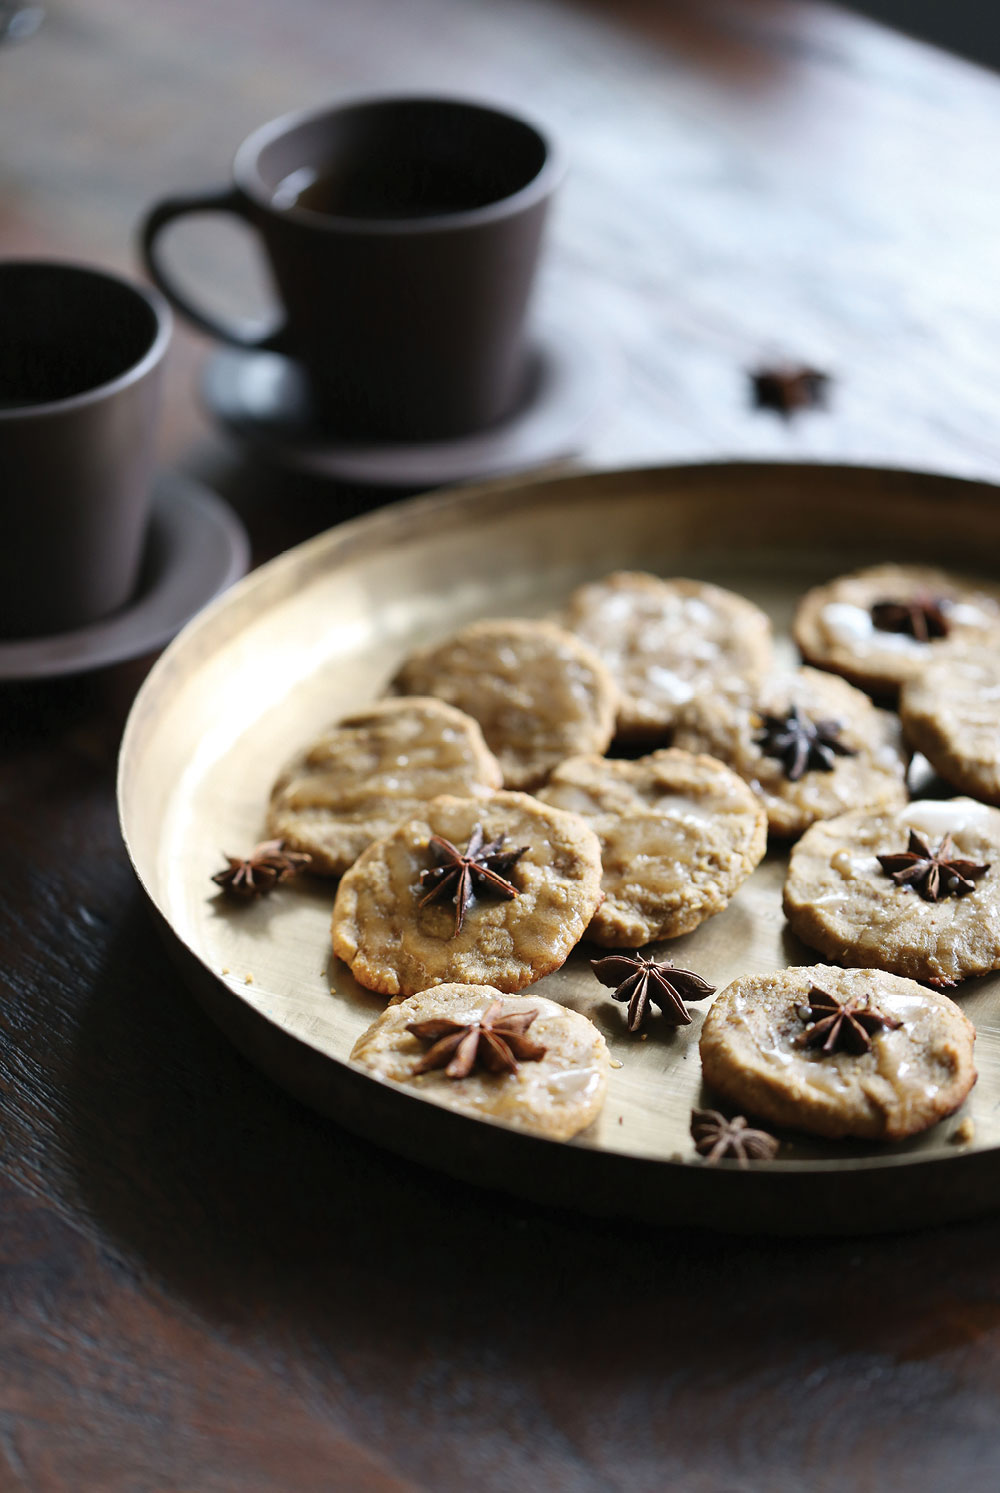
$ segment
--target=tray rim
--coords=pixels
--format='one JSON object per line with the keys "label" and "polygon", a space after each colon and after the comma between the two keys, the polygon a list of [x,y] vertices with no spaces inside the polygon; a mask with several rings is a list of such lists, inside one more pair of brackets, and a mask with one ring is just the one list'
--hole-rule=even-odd
{"label": "tray rim", "polygon": [[[248,574],[196,614],[167,647],[139,689],[125,725],[118,757],[116,796],[120,832],[134,872],[162,933],[202,1004],[236,1045],[260,1067],[269,1069],[258,1052],[249,1053],[205,993],[206,980],[278,1037],[307,1050],[322,1063],[393,1095],[415,1114],[433,1111],[444,1118],[443,1129],[465,1134],[468,1126],[494,1131],[515,1150],[524,1141],[552,1156],[571,1150],[600,1167],[622,1164],[667,1174],[672,1180],[679,1174],[708,1174],[717,1178],[811,1177],[824,1178],[896,1173],[912,1168],[978,1171],[1000,1162],[1000,1144],[931,1157],[918,1151],[867,1156],[759,1161],[748,1171],[727,1160],[709,1170],[686,1159],[653,1157],[623,1150],[610,1151],[524,1134],[487,1117],[467,1116],[427,1099],[390,1080],[376,1079],[349,1061],[317,1047],[307,1036],[292,1032],[244,998],[239,988],[218,975],[176,930],[140,871],[129,834],[127,792],[132,756],[149,701],[177,665],[177,657],[198,642],[209,642],[219,616],[248,608],[263,593],[280,592],[285,572],[335,568],[356,552],[379,552],[384,535],[401,543],[411,536],[428,537],[427,530],[497,495],[524,505],[541,494],[561,494],[572,500],[574,487],[582,486],[596,499],[594,488],[604,482],[674,484],[688,491],[700,479],[732,478],[734,484],[770,473],[807,478],[823,472],[825,481],[860,475],[905,486],[910,497],[932,502],[964,496],[978,506],[986,502],[1000,506],[1000,485],[978,478],[861,463],[722,459],[700,462],[528,473],[448,488],[391,503],[328,529],[276,556]],[[464,1170],[412,1155],[409,1149],[384,1139],[380,1142],[425,1165],[469,1178]],[[332,1104],[311,1104],[361,1134],[368,1132]],[[991,1210],[989,1197],[978,1208],[940,1216],[964,1217]],[[888,1229],[907,1225],[885,1222],[875,1226]],[[287,1088],[284,1078],[270,1075]],[[796,1224],[793,1232],[809,1232]]]}

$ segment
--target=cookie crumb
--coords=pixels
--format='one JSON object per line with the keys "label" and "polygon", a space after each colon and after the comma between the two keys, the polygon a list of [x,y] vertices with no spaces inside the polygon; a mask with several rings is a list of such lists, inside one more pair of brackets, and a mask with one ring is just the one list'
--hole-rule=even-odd
{"label": "cookie crumb", "polygon": [[247,974],[245,977],[245,984],[251,984],[254,982],[254,978],[252,974]]}
{"label": "cookie crumb", "polygon": [[221,970],[221,975],[225,976],[230,973],[229,967],[223,967]]}
{"label": "cookie crumb", "polygon": [[953,1144],[969,1144],[975,1139],[975,1124],[971,1117],[966,1116],[953,1130],[949,1138]]}

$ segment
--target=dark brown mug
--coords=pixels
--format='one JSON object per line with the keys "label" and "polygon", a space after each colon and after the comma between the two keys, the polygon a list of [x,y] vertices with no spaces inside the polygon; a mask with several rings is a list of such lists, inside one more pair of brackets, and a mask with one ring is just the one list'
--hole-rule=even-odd
{"label": "dark brown mug", "polygon": [[[552,146],[534,125],[494,108],[461,100],[413,97],[368,99],[288,116],[258,128],[236,151],[232,186],[164,201],[151,210],[141,230],[148,272],[178,310],[200,328],[235,346],[283,353],[304,366],[319,415],[330,429],[347,438],[414,440],[449,438],[484,428],[508,415],[519,401],[527,371],[525,323],[546,211],[563,168]],[[158,235],[167,224],[186,213],[235,212],[260,234],[283,313],[279,326],[262,336],[199,311],[176,286],[162,261]]]}
{"label": "dark brown mug", "polygon": [[0,261],[0,638],[40,636],[74,629],[109,615],[128,600],[137,580],[149,513],[156,418],[162,368],[171,330],[170,310],[158,294],[99,269],[66,261]]}

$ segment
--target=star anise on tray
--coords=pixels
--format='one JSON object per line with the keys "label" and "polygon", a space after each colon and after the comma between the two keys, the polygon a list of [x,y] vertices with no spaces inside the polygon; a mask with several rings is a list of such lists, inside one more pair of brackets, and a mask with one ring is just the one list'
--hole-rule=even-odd
{"label": "star anise on tray", "polygon": [[762,367],[750,373],[755,406],[771,410],[788,417],[803,409],[825,406],[830,380],[829,375],[808,366],[785,364],[771,367]]}
{"label": "star anise on tray", "polygon": [[825,1055],[840,1051],[858,1055],[871,1050],[871,1035],[882,1029],[898,1029],[902,1024],[899,1020],[885,1015],[870,1004],[870,997],[852,997],[845,1001],[813,985],[809,991],[808,1000],[798,1008],[799,1017],[808,1024],[806,1030],[795,1039],[796,1045],[804,1047],[819,1046]]}
{"label": "star anise on tray", "polygon": [[712,1165],[725,1158],[737,1160],[741,1168],[747,1169],[750,1160],[772,1160],[779,1149],[779,1141],[767,1132],[750,1127],[744,1115],[728,1119],[718,1111],[696,1109],[691,1112],[691,1132],[697,1153],[704,1157],[706,1164]]}
{"label": "star anise on tray", "polygon": [[466,913],[475,896],[485,891],[508,901],[519,895],[515,886],[506,878],[512,868],[529,847],[524,846],[506,851],[502,849],[505,837],[486,843],[482,826],[477,823],[464,853],[443,836],[433,835],[429,841],[429,849],[437,864],[420,872],[420,883],[425,892],[418,905],[422,907],[435,901],[452,900],[457,910],[453,937],[461,931]]}
{"label": "star anise on tray", "polygon": [[475,1022],[463,1023],[444,1018],[408,1023],[406,1030],[422,1040],[431,1040],[433,1045],[411,1070],[417,1075],[442,1067],[449,1079],[464,1079],[478,1066],[493,1074],[517,1072],[518,1061],[539,1061],[546,1053],[546,1047],[530,1041],[525,1034],[539,1013],[536,1009],[502,1015],[502,1001],[493,1001]]}
{"label": "star anise on tray", "polygon": [[801,713],[797,705],[793,704],[784,716],[761,712],[762,727],[752,738],[765,755],[773,757],[782,762],[787,780],[797,781],[809,770],[833,771],[836,757],[857,755],[857,750],[846,745],[839,739],[843,728],[841,721],[830,719],[812,721]]}
{"label": "star anise on tray", "polygon": [[310,864],[312,858],[308,854],[285,850],[285,841],[280,838],[258,843],[246,858],[227,855],[228,866],[210,878],[228,895],[238,900],[249,901],[269,893],[281,882]]}
{"label": "star anise on tray", "polygon": [[627,1026],[630,1033],[640,1029],[653,1003],[657,1006],[668,1024],[675,1026],[690,1024],[691,1020],[685,1001],[699,1001],[714,993],[715,988],[693,971],[675,968],[670,960],[657,961],[637,953],[632,955],[616,954],[591,961],[592,971],[603,984],[614,987],[611,998],[628,1003]]}
{"label": "star anise on tray", "polygon": [[925,901],[937,901],[949,895],[962,896],[975,891],[975,880],[990,869],[990,863],[978,863],[956,856],[951,834],[945,834],[936,851],[932,851],[929,843],[920,833],[910,829],[907,851],[894,854],[879,854],[877,858],[882,869],[900,886],[914,888]]}
{"label": "star anise on tray", "polygon": [[946,636],[950,629],[950,623],[942,608],[942,598],[937,598],[925,593],[921,593],[904,600],[884,600],[875,602],[869,610],[874,627],[880,631],[907,634],[924,643]]}

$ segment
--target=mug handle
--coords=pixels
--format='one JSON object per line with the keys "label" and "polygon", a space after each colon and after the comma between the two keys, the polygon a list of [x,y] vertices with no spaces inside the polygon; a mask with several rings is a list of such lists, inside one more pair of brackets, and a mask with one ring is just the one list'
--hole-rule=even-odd
{"label": "mug handle", "polygon": [[285,346],[285,327],[282,323],[263,336],[251,334],[252,323],[240,325],[215,319],[210,313],[200,310],[175,285],[163,262],[158,239],[161,230],[174,220],[189,214],[223,212],[232,213],[253,226],[241,194],[235,188],[227,187],[165,199],[151,209],[141,225],[140,244],[145,267],[154,283],[178,311],[196,327],[218,339],[241,348],[262,351],[283,351]]}

